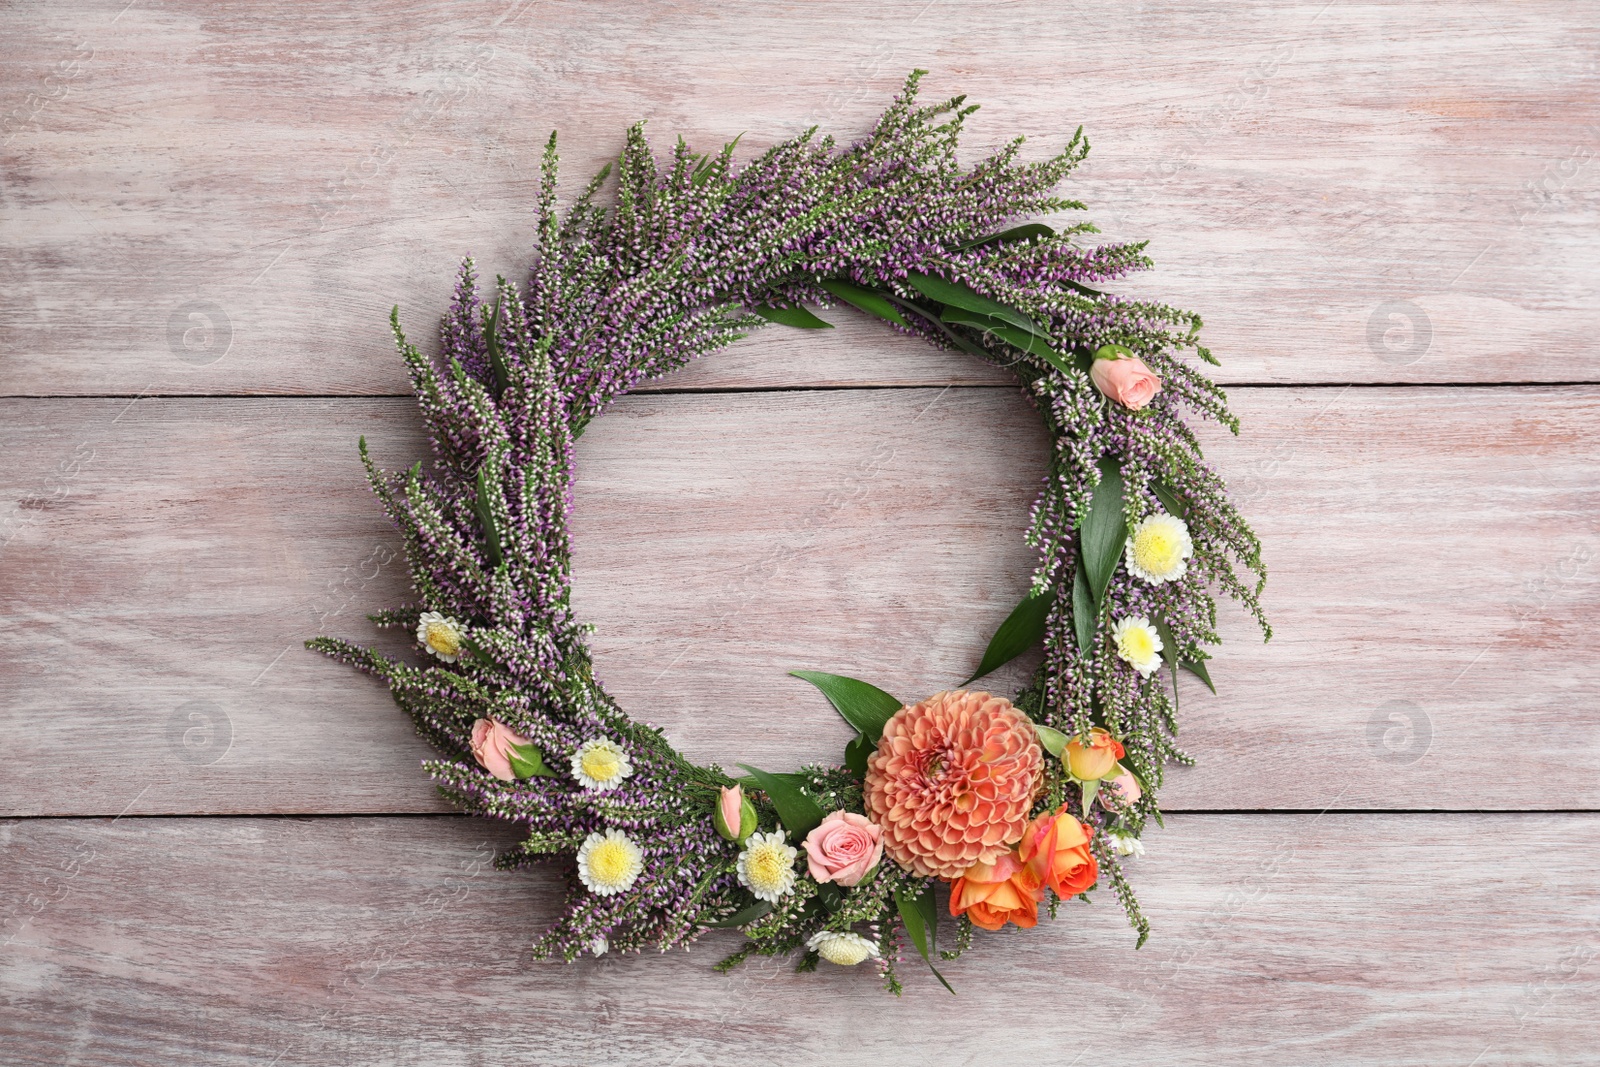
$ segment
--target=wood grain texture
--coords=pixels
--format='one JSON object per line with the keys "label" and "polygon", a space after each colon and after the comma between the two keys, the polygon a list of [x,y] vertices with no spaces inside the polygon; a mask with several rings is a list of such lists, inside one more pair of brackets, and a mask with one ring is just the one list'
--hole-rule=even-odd
{"label": "wood grain texture", "polygon": [[[9,10],[0,52],[0,215],[8,250],[0,265],[0,389],[9,395],[175,393],[400,393],[405,386],[383,328],[390,303],[400,303],[415,334],[430,334],[459,256],[474,251],[488,273],[526,269],[539,147],[550,128],[561,129],[570,190],[619,149],[623,128],[644,117],[661,145],[680,133],[704,147],[743,132],[750,153],[816,123],[849,139],[864,132],[913,66],[929,67],[928,96],[964,91],[985,105],[969,140],[974,155],[1022,132],[1040,157],[1084,124],[1098,147],[1073,187],[1111,238],[1150,238],[1159,269],[1119,288],[1201,310],[1228,382],[1597,381],[1600,367],[1590,340],[1600,328],[1600,198],[1596,194],[1597,28],[1580,7],[1557,3],[1259,4],[1197,2],[1088,11],[1041,1],[976,5],[955,0],[741,4],[418,2],[314,9],[277,0],[235,4],[78,0]],[[874,340],[864,324],[825,339],[768,331],[676,380],[693,387],[994,381],[993,372],[914,342]]]}
{"label": "wood grain texture", "polygon": [[[10,907],[0,944],[0,1036],[7,1064],[92,1067],[392,1065],[396,1067],[781,1063],[808,1065],[1115,1062],[1122,1064],[1550,1066],[1600,1063],[1591,1028],[1600,1000],[1599,817],[1592,815],[1179,816],[1149,835],[1151,854],[1131,869],[1157,933],[1137,954],[1115,901],[1073,906],[1027,934],[980,935],[973,953],[944,969],[959,993],[953,1001],[919,965],[908,967],[904,998],[882,994],[871,970],[830,967],[799,977],[784,960],[759,960],[724,978],[709,968],[740,941],[733,931],[713,933],[689,953],[586,959],[570,966],[531,960],[527,945],[556,910],[559,871],[495,872],[485,862],[510,837],[484,822],[455,819],[25,821],[0,825],[0,898]],[[1505,864],[1508,849],[1534,862]]]}
{"label": "wood grain texture", "polygon": [[[0,783],[0,811],[11,814],[442,811],[417,763],[427,752],[379,685],[298,646],[319,629],[367,642],[378,636],[361,616],[408,597],[397,541],[364,485],[353,445],[361,433],[391,470],[425,454],[410,400],[66,400],[2,402],[0,601],[19,635],[0,662],[0,725],[11,771]],[[1600,478],[1592,461],[1600,388],[1470,388],[1236,389],[1245,435],[1206,437],[1267,545],[1275,639],[1264,646],[1244,615],[1225,604],[1215,698],[1183,676],[1185,740],[1201,764],[1174,771],[1165,799],[1174,809],[1573,808],[1600,803],[1600,650],[1594,630]],[[1020,536],[1042,467],[1043,434],[1019,393],[994,388],[642,396],[624,400],[580,441],[575,526],[576,609],[596,626],[597,672],[634,715],[659,723],[693,759],[783,768],[837,757],[848,731],[817,694],[785,672],[808,667],[864,677],[907,699],[961,682],[1027,582],[1033,559]],[[1020,665],[990,681],[1005,693],[1021,678]],[[1513,738],[1515,761],[1496,762]]]}

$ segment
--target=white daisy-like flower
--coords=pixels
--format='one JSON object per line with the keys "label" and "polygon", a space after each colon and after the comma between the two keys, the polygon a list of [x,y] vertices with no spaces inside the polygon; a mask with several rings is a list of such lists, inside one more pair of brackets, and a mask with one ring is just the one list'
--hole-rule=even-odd
{"label": "white daisy-like flower", "polygon": [[807,947],[817,952],[821,958],[837,965],[852,966],[879,955],[878,944],[853,932],[840,932],[822,931],[812,936],[807,942]]}
{"label": "white daisy-like flower", "polygon": [[1193,543],[1184,520],[1163,512],[1143,519],[1132,531],[1126,544],[1125,557],[1128,569],[1134,576],[1154,584],[1177,580],[1185,574],[1188,560],[1193,554]]}
{"label": "white daisy-like flower", "polygon": [[786,843],[783,831],[751,834],[737,861],[738,880],[760,900],[775,903],[792,891],[796,881],[794,864],[799,851]]}
{"label": "white daisy-like flower", "polygon": [[627,753],[616,743],[604,738],[588,740],[573,754],[571,761],[572,774],[585,789],[595,792],[603,792],[613,789],[633,773],[633,767]]}
{"label": "white daisy-like flower", "polygon": [[597,895],[610,896],[630,889],[643,869],[643,852],[622,830],[608,829],[604,833],[596,832],[590,834],[579,849],[577,859],[579,876],[584,885]]}
{"label": "white daisy-like flower", "polygon": [[1130,664],[1143,677],[1147,677],[1161,666],[1161,653],[1164,646],[1158,632],[1146,617],[1132,616],[1119,621],[1114,625],[1113,636],[1119,657]]}
{"label": "white daisy-like flower", "polygon": [[455,663],[459,657],[462,641],[468,629],[453,618],[429,610],[421,615],[416,633],[418,643],[428,652],[446,663]]}
{"label": "white daisy-like flower", "polygon": [[1108,832],[1107,837],[1113,852],[1120,857],[1130,857],[1141,858],[1145,855],[1146,849],[1142,842],[1138,838],[1131,835],[1114,832]]}

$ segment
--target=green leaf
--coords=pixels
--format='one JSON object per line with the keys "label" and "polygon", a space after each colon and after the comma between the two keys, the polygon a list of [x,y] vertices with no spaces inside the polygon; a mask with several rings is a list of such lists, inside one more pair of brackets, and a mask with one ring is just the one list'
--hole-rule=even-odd
{"label": "green leaf", "polygon": [[1040,357],[1065,374],[1070,373],[1074,368],[1073,360],[1050,347],[1044,339],[1034,334],[997,319],[981,315],[958,308],[946,307],[940,318],[945,322],[969,326],[991,334],[1011,346]]}
{"label": "green leaf", "polygon": [[984,296],[964,284],[916,272],[908,272],[906,282],[925,296],[943,305],[952,306],[1007,323],[1034,334],[1039,333],[1039,329],[1030,317],[1022,312]]}
{"label": "green leaf", "polygon": [[847,745],[845,749],[845,766],[859,777],[864,777],[866,773],[868,760],[875,747],[868,739],[864,733],[859,733]]}
{"label": "green leaf", "polygon": [[1157,618],[1156,627],[1163,644],[1162,657],[1169,666],[1175,665],[1177,660],[1177,647],[1169,626],[1164,620]]}
{"label": "green leaf", "polygon": [[1050,591],[1039,595],[1025,597],[1002,623],[989,643],[977,669],[962,685],[964,686],[1009,662],[1043,639],[1049,614],[1055,600],[1054,592]]}
{"label": "green leaf", "polygon": [[804,307],[790,308],[783,308],[766,305],[760,305],[753,309],[756,314],[774,323],[804,329],[829,329],[834,328],[833,324],[822,319]]}
{"label": "green leaf", "polygon": [[844,905],[844,896],[840,887],[832,883],[825,883],[819,886],[817,897],[825,908],[830,912],[836,912]]}
{"label": "green leaf", "polygon": [[771,913],[773,908],[770,903],[763,901],[758,902],[724,919],[702,924],[707,928],[730,928],[744,925]]}
{"label": "green leaf", "polygon": [[917,315],[936,329],[953,345],[963,351],[981,358],[988,358],[989,354],[985,349],[950,329],[946,323],[936,313],[911,302],[895,297],[891,297],[899,308]]}
{"label": "green leaf", "polygon": [[477,474],[477,492],[475,509],[485,533],[485,546],[492,564],[496,567],[500,566],[503,560],[502,548],[500,536],[489,502],[489,488],[487,480],[487,463],[479,467]]}
{"label": "green leaf", "polygon": [[1074,575],[1072,592],[1074,624],[1078,647],[1081,653],[1087,653],[1092,644],[1097,621],[1095,604],[1090,591],[1081,551]]}
{"label": "green leaf", "polygon": [[1050,226],[1040,223],[1030,223],[961,245],[962,250],[990,245],[1053,237],[1056,233]]}
{"label": "green leaf", "polygon": [[486,338],[491,366],[496,384],[496,398],[503,394],[508,384],[509,376],[499,335],[499,328],[501,319],[503,295],[497,299],[486,332]]}
{"label": "green leaf", "polygon": [[1124,487],[1119,464],[1111,457],[1100,459],[1101,481],[1094,491],[1088,515],[1080,532],[1082,554],[1091,592],[1097,604],[1101,601],[1122,556],[1127,534],[1123,508]]}
{"label": "green leaf", "polygon": [[1089,821],[1091,808],[1098,794],[1101,782],[1098,779],[1081,783],[1082,797],[1082,818],[1085,822]]}
{"label": "green leaf", "polygon": [[822,288],[839,299],[859,309],[902,326],[908,325],[896,308],[883,293],[868,289],[837,279],[826,279],[819,283]]}
{"label": "green leaf", "polygon": [[1043,748],[1053,756],[1059,758],[1070,739],[1063,733],[1050,727],[1039,724],[1034,724],[1034,729]]}
{"label": "green leaf", "polygon": [[814,685],[825,695],[844,719],[866,737],[874,747],[881,737],[883,726],[903,705],[897,698],[874,686],[856,679],[820,672],[805,670],[796,670],[789,673]]}
{"label": "green leaf", "polygon": [[1183,661],[1181,665],[1183,669],[1187,670],[1202,680],[1209,690],[1215,694],[1216,690],[1204,661]]}
{"label": "green leaf", "polygon": [[1179,518],[1184,518],[1187,510],[1174,492],[1161,481],[1151,481],[1150,487],[1167,511],[1172,515]]}
{"label": "green leaf", "polygon": [[534,777],[544,777],[555,778],[556,774],[547,767],[539,749],[531,743],[526,745],[511,746],[507,754],[514,774],[519,780]]}
{"label": "green leaf", "polygon": [[954,995],[955,991],[933,964],[933,954],[936,949],[937,912],[934,892],[932,886],[928,886],[915,896],[903,887],[896,889],[895,896],[899,914],[915,946],[941,984]]}
{"label": "green leaf", "polygon": [[802,792],[796,784],[787,777],[769,773],[743,764],[738,765],[748,772],[757,787],[766,792],[776,809],[780,820],[794,842],[799,842],[823,820],[825,814],[816,800]]}
{"label": "green leaf", "polygon": [[1178,711],[1178,687],[1177,683],[1178,655],[1176,642],[1166,621],[1157,617],[1155,624],[1163,646],[1161,654],[1169,670],[1172,680],[1172,697],[1174,704],[1174,712]]}
{"label": "green leaf", "polygon": [[1109,343],[1099,346],[1094,352],[1092,358],[1096,360],[1106,360],[1111,361],[1136,358],[1135,353],[1124,345],[1113,343]]}

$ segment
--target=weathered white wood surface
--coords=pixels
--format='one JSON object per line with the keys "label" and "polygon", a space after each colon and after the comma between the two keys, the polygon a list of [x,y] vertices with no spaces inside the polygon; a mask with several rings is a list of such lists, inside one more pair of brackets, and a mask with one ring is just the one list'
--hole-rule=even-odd
{"label": "weathered white wood surface", "polygon": [[[848,140],[864,132],[913,66],[929,67],[928,98],[964,91],[984,106],[969,137],[973,155],[1022,133],[1038,158],[1085,125],[1097,147],[1073,188],[1111,238],[1151,239],[1159,270],[1123,286],[1202,311],[1227,381],[1597,381],[1600,370],[1590,339],[1600,330],[1600,211],[1595,194],[1600,33],[1586,7],[1555,2],[1192,4],[1120,8],[930,0],[751,4],[416,2],[314,10],[280,0],[235,4],[83,0],[8,8],[0,49],[4,301],[0,303],[0,389],[10,394],[403,392],[403,376],[383,337],[387,308],[398,301],[416,331],[431,330],[458,258],[472,251],[490,274],[526,269],[539,150],[551,128],[562,132],[570,189],[617,151],[626,125],[647,118],[657,143],[719,144],[744,130],[749,153],[816,123]],[[772,333],[682,377],[695,386],[993,380],[980,366],[912,344],[875,341],[870,359],[853,350],[864,333],[822,339]]]}
{"label": "weathered white wood surface", "polygon": [[[0,386],[0,415],[0,816],[80,816],[0,822],[0,1063],[23,1065],[678,1063],[1568,1064],[1597,1063],[1598,819],[1600,724],[1595,439],[1600,389],[1506,383],[1600,383],[1599,27],[1583,5],[1501,2],[1100,5],[951,0],[677,5],[510,0],[349,5],[71,0],[5,9],[0,46]],[[571,191],[646,117],[656,144],[717,145],[743,130],[749,153],[811,125],[858,137],[917,65],[930,99],[962,91],[986,106],[969,127],[970,158],[1024,132],[1037,159],[1084,123],[1096,149],[1070,187],[1111,239],[1149,239],[1158,269],[1118,288],[1201,310],[1225,382],[1319,387],[1233,390],[1245,438],[1207,437],[1268,547],[1272,644],[1226,607],[1216,699],[1184,679],[1186,738],[1200,766],[1174,772],[1165,796],[1175,815],[1135,874],[1158,936],[1137,955],[1110,898],[1034,935],[995,937],[952,970],[958,1002],[917,972],[897,1004],[861,972],[791,978],[783,962],[709,973],[729,934],[687,956],[536,966],[525,945],[556,905],[557,876],[481,870],[507,828],[458,818],[353,817],[443,811],[416,762],[427,753],[379,687],[298,647],[307,633],[371,634],[361,615],[406,596],[397,543],[362,482],[352,442],[364,432],[390,467],[424,454],[410,400],[369,397],[406,390],[383,320],[397,302],[414,337],[429,337],[461,254],[515,277],[527,266],[539,146],[558,127]],[[769,329],[662,385],[687,391],[878,385],[928,388],[632,398],[592,428],[580,449],[575,593],[608,685],[698,759],[783,766],[834,756],[844,729],[790,667],[857,672],[905,696],[959,681],[1024,584],[1031,557],[1018,536],[1042,460],[1034,419],[992,370],[832,312],[839,329],[818,336]],[[262,392],[346,399],[227,399]]]}
{"label": "weathered white wood surface", "polygon": [[814,976],[794,976],[787,961],[760,960],[725,978],[709,968],[740,941],[735,932],[712,933],[690,953],[585,959],[571,966],[531,960],[527,945],[553,915],[561,886],[556,872],[497,873],[486,862],[511,837],[483,821],[444,819],[26,821],[0,825],[0,842],[14,861],[0,869],[0,897],[10,909],[0,942],[0,1038],[7,1062],[95,1067],[388,1065],[418,1067],[787,1063],[805,1067],[925,1063],[1173,1064],[1542,1067],[1600,1063],[1592,1026],[1600,1001],[1599,817],[1592,815],[1332,815],[1178,816],[1150,835],[1151,855],[1131,866],[1157,933],[1137,954],[1115,901],[1072,907],[1028,934],[979,935],[973,953],[944,969],[959,994],[952,1000],[918,964],[906,968],[907,993],[899,1002],[880,991],[871,970],[825,966]]}
{"label": "weathered white wood surface", "polygon": [[[410,400],[58,400],[0,401],[8,545],[0,553],[0,600],[20,635],[0,662],[0,718],[10,771],[0,782],[0,811],[11,815],[185,812],[441,811],[416,761],[426,752],[381,686],[299,647],[320,630],[364,641],[380,638],[362,616],[409,595],[397,541],[364,485],[353,442],[362,433],[392,470],[424,455]],[[1175,808],[1567,808],[1600,802],[1600,644],[1593,629],[1600,479],[1592,458],[1600,388],[1481,388],[1235,389],[1247,433],[1206,435],[1267,545],[1275,639],[1264,646],[1243,613],[1225,603],[1215,698],[1184,676],[1186,737],[1200,765],[1174,771],[1168,799]],[[959,683],[1026,586],[1033,558],[1020,537],[1042,468],[1042,434],[1020,393],[996,388],[645,396],[624,400],[580,441],[575,523],[576,607],[596,625],[597,672],[633,713],[659,723],[695,759],[781,768],[837,757],[848,731],[814,690],[785,673],[800,666],[866,677],[907,699]],[[994,687],[1009,693],[1020,674],[1010,671]]]}

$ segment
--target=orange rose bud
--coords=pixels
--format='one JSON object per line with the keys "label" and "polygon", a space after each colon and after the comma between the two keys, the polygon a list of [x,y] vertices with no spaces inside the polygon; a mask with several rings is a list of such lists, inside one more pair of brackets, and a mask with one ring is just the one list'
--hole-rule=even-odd
{"label": "orange rose bud", "polygon": [[1015,852],[1005,854],[988,863],[977,863],[951,883],[950,914],[957,917],[965,913],[975,925],[987,930],[998,931],[1009,921],[1022,928],[1033,928],[1038,922],[1038,904],[1044,894],[1038,872],[1021,862]]}
{"label": "orange rose bud", "polygon": [[1088,845],[1094,829],[1084,825],[1067,812],[1064,804],[1057,812],[1041,814],[1030,823],[1019,846],[1019,856],[1041,885],[1047,886],[1064,900],[1085,891],[1095,883],[1098,873],[1097,862]]}
{"label": "orange rose bud", "polygon": [[1063,751],[1062,760],[1070,774],[1079,781],[1096,781],[1105,777],[1112,772],[1125,753],[1122,744],[1103,729],[1095,728],[1091,732],[1087,746],[1078,738],[1073,738]]}

